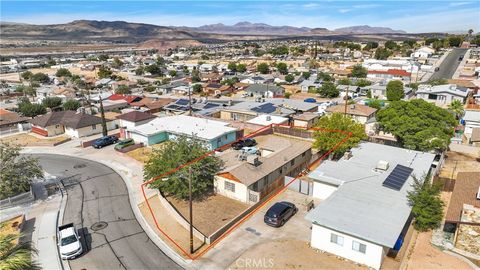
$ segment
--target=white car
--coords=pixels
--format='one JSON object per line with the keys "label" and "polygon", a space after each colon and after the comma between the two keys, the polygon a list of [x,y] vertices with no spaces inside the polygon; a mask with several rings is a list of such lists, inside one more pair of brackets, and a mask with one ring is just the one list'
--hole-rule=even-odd
{"label": "white car", "polygon": [[58,243],[60,254],[62,259],[73,259],[79,256],[83,253],[83,250],[81,242],[73,223],[68,224],[64,225],[58,227]]}

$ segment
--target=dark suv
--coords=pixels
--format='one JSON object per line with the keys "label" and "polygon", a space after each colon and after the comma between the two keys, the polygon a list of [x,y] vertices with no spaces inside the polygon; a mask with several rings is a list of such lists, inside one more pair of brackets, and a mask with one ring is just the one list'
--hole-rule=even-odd
{"label": "dark suv", "polygon": [[118,138],[116,136],[110,135],[112,136],[105,136],[94,141],[92,144],[93,147],[99,149],[105,146],[111,145],[112,144],[116,144],[114,143],[118,142]]}
{"label": "dark suv", "polygon": [[243,148],[244,147],[251,147],[256,145],[257,143],[255,139],[247,138],[248,139],[240,140],[232,144],[232,148],[236,149],[234,150],[239,150]]}
{"label": "dark suv", "polygon": [[282,201],[283,202],[278,202],[269,208],[264,217],[264,222],[268,225],[275,227],[279,227],[284,225],[287,220],[297,213],[298,209],[297,208],[293,203]]}

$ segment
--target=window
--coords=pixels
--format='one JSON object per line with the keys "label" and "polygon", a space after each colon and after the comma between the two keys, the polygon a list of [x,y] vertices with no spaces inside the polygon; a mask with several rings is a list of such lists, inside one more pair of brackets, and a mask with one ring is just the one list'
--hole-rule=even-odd
{"label": "window", "polygon": [[290,165],[293,166],[294,166],[295,162],[294,158],[292,161],[291,159]]}
{"label": "window", "polygon": [[307,152],[303,152],[302,155],[302,157],[305,157],[306,153]]}
{"label": "window", "polygon": [[282,166],[281,168],[280,166],[279,173],[280,174],[284,173],[283,172]]}
{"label": "window", "polygon": [[232,191],[230,192],[235,192],[235,184],[227,181],[225,181],[225,185],[224,189],[227,190]]}
{"label": "window", "polygon": [[358,242],[357,241],[353,241],[352,244],[352,249],[359,252],[364,253],[366,253],[366,245]]}
{"label": "window", "polygon": [[96,125],[92,125],[92,129],[95,130],[96,129]]}
{"label": "window", "polygon": [[331,240],[330,240],[331,242],[341,246],[343,246],[344,242],[344,238],[343,237],[332,233],[331,236]]}

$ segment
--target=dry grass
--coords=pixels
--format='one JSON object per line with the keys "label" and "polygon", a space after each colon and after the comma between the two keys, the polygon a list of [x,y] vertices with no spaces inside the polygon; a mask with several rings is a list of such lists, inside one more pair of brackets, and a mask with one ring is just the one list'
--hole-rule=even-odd
{"label": "dry grass", "polygon": [[150,156],[153,151],[153,149],[160,149],[166,145],[166,142],[158,144],[155,145],[138,148],[129,152],[126,153],[128,156],[144,164],[147,162]]}
{"label": "dry grass", "polygon": [[4,236],[12,234],[16,235],[20,234],[20,229],[22,224],[24,220],[24,215],[19,215],[21,216],[18,216],[0,223],[0,236]]}
{"label": "dry grass", "polygon": [[53,144],[61,142],[70,139],[68,136],[46,137],[44,138],[24,133],[20,134],[4,137],[0,139],[1,142],[4,143],[16,144],[20,146],[26,147],[27,146],[53,146]]}
{"label": "dry grass", "polygon": [[450,152],[450,151],[446,153],[447,158],[445,160],[444,165],[440,173],[440,177],[447,178],[456,179],[457,173],[460,172],[474,172],[479,170],[480,166],[480,162],[477,161],[475,157],[467,154],[455,152]]}

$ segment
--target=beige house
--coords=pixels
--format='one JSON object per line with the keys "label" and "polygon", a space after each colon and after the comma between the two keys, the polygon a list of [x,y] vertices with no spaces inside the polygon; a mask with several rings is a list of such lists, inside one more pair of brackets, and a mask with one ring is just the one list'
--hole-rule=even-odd
{"label": "beige house", "polygon": [[302,127],[307,128],[307,129],[312,127],[320,117],[320,115],[315,113],[301,113],[303,114],[295,115],[293,117],[293,125],[296,127]]}
{"label": "beige house", "polygon": [[[375,116],[377,109],[365,105],[357,104],[350,104],[352,105],[347,105],[347,111],[346,113],[351,116],[354,120],[362,124],[365,124],[370,120],[375,117]],[[340,104],[338,105],[329,107],[325,110],[327,114],[338,113],[345,113],[345,104]]]}

